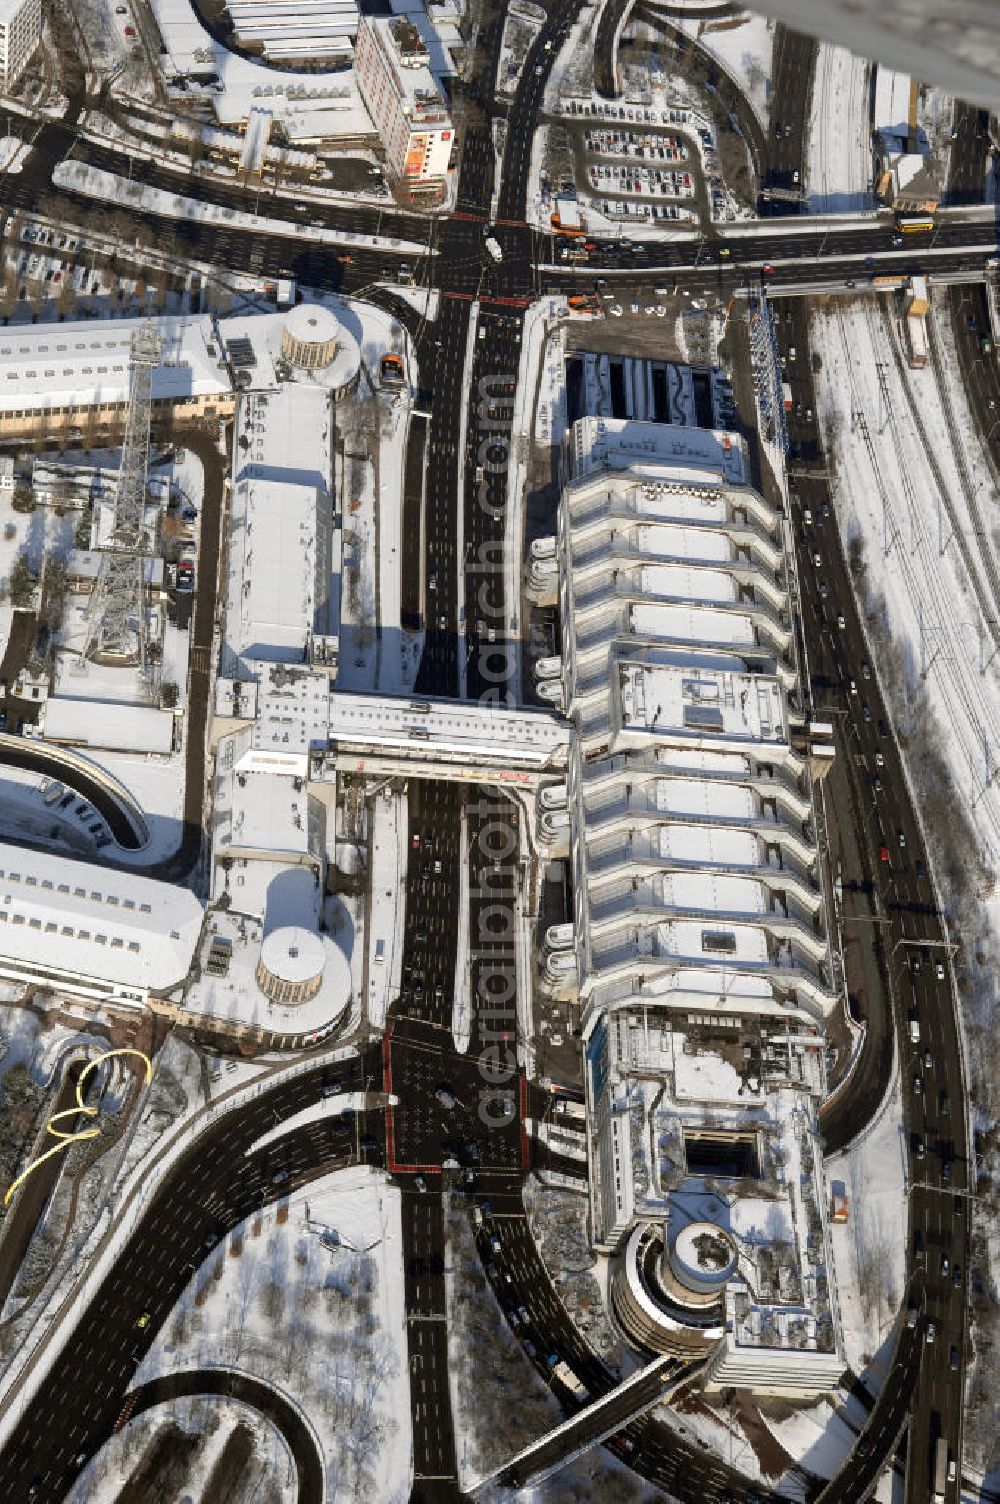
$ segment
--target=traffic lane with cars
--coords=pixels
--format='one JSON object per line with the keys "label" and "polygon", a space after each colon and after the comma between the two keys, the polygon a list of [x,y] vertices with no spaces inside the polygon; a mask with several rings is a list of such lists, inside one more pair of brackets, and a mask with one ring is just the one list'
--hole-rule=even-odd
{"label": "traffic lane with cars", "polygon": [[442,1480],[456,1476],[456,1457],[448,1387],[446,1299],[442,1250],[444,1245],[443,1206],[441,1196],[416,1194],[403,1195],[404,1298],[406,1312],[411,1418],[413,1429],[414,1471],[417,1478]]}
{"label": "traffic lane with cars", "polygon": [[[586,1401],[552,1378],[553,1356],[567,1362],[591,1398],[610,1392],[622,1378],[591,1346],[558,1297],[521,1207],[513,1214],[494,1205],[477,1232],[477,1244],[494,1293],[529,1360],[558,1393],[565,1409],[572,1411]],[[609,1449],[627,1462],[641,1457],[641,1474],[662,1487],[671,1487],[678,1497],[747,1499],[749,1487],[741,1474],[647,1416],[627,1425],[620,1437],[608,1441]]]}
{"label": "traffic lane with cars", "polygon": [[[353,1162],[353,1124],[332,1116],[292,1129],[283,1140],[253,1152],[253,1140],[316,1099],[322,1088],[324,1069],[320,1068],[257,1097],[234,1121],[226,1120],[190,1148],[155,1195],[111,1271],[90,1300],[4,1450],[5,1481],[13,1497],[27,1497],[30,1486],[41,1478],[38,1500],[61,1501],[76,1475],[111,1433],[132,1376],[185,1286],[231,1230],[256,1210],[330,1169]],[[94,1353],[101,1354],[100,1377],[81,1394],[78,1376],[91,1370]],[[347,1072],[353,1086],[361,1083],[356,1061]]]}
{"label": "traffic lane with cars", "polygon": [[[862,638],[847,627],[853,602],[829,592],[839,588],[837,546],[816,550],[808,541],[802,550],[803,595],[816,611],[838,604],[846,626],[841,629],[829,622],[820,636],[832,673],[823,677],[841,685],[833,694],[837,731],[844,755],[851,759],[859,794],[857,813],[867,834],[885,914],[890,923],[891,963],[900,992],[906,983],[916,990],[916,1000],[899,1021],[902,1036],[908,1040],[910,1011],[915,1007],[933,1036],[930,1045],[945,1070],[957,1041],[946,1022],[950,1017],[948,955],[922,849],[921,836],[909,798],[876,678],[862,654],[868,651]],[[947,1082],[948,1093],[960,1099],[961,1080]],[[821,585],[828,584],[827,595],[820,595]]]}
{"label": "traffic lane with cars", "polygon": [[[870,844],[877,842],[876,865],[897,1002],[896,1029],[902,1078],[907,1179],[910,1190],[908,1261],[925,1273],[926,1321],[923,1358],[914,1395],[911,1441],[925,1435],[936,1412],[956,1445],[960,1426],[967,1232],[963,1193],[967,1185],[967,1147],[962,1116],[963,1084],[942,927],[927,872],[927,862],[896,746],[874,674],[865,672],[867,651],[838,538],[828,526],[826,548],[812,548],[812,527],[806,524],[799,533],[799,559],[806,603],[816,615],[821,655],[838,712],[837,723],[845,754],[856,763],[863,791],[858,800]],[[796,481],[812,504],[813,517],[827,503],[824,483],[818,478],[804,487],[801,474]],[[911,1462],[917,1493],[928,1484],[927,1462],[918,1445]],[[917,1023],[920,1039],[911,1039],[911,1019]],[[824,594],[819,591],[819,571],[828,585]],[[808,589],[804,583],[811,571],[817,575]],[[952,1348],[957,1353],[958,1368],[951,1367]],[[805,501],[800,499],[800,521],[804,521]],[[798,336],[806,350],[804,328]]]}
{"label": "traffic lane with cars", "polygon": [[[772,93],[781,116],[773,119],[766,151],[766,172],[763,187],[773,186],[793,190],[801,187],[804,164],[804,145],[807,107],[811,96],[813,77],[818,47],[815,39],[793,31],[779,22],[775,29],[772,64]],[[773,212],[789,212],[789,205],[776,200],[771,206]]]}

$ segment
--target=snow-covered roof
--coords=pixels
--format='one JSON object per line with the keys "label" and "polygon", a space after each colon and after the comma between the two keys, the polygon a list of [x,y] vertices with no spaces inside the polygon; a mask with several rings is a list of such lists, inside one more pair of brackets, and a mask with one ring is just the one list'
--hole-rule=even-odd
{"label": "snow-covered roof", "polygon": [[76,991],[72,983],[93,984],[95,991],[144,997],[150,992],[167,993],[185,979],[202,926],[202,905],[189,890],[131,873],[126,874],[56,855],[4,845],[0,847],[0,974],[47,977]]}
{"label": "snow-covered roof", "polygon": [[411,117],[415,128],[448,123],[447,105],[438,83],[431,70],[428,40],[416,14],[411,13],[404,17],[365,16],[365,23],[377,40],[377,45],[394,83],[405,113]]}
{"label": "snow-covered roof", "polygon": [[289,335],[305,343],[323,344],[332,339],[336,339],[339,332],[338,322],[331,310],[315,303],[301,303],[289,310],[284,319],[284,326]]}
{"label": "snow-covered roof", "polygon": [[255,0],[229,0],[227,7],[237,37],[244,46],[261,45],[265,57],[274,60],[289,58],[315,59],[346,54],[350,56],[350,41],[357,33],[359,12],[354,0],[320,0],[305,7],[290,0],[273,0],[264,6]]}
{"label": "snow-covered roof", "polygon": [[[50,324],[10,325],[0,330],[0,410],[47,409],[98,402],[124,403],[128,395],[130,346],[133,332],[148,320],[90,319]],[[161,361],[152,374],[153,401],[213,395],[232,390],[228,372],[219,362],[219,352],[209,316],[160,318],[153,321],[162,340]]]}
{"label": "snow-covered roof", "polygon": [[[301,304],[288,311],[260,314],[240,314],[219,321],[219,331],[228,351],[250,348],[252,361],[241,357],[238,378],[242,390],[249,394],[260,394],[261,406],[271,406],[266,425],[269,445],[275,445],[282,422],[294,440],[283,463],[290,468],[302,465],[301,447],[311,448],[328,425],[330,394],[346,388],[359,370],[361,354],[357,338],[344,321],[322,305]],[[312,370],[293,368],[294,382],[279,382],[276,366],[284,362],[281,337],[288,326],[298,338],[316,343],[318,325],[324,326],[323,340],[335,337],[335,354],[329,364]],[[359,320],[351,319],[357,329]]]}
{"label": "snow-covered roof", "polygon": [[712,738],[771,743],[787,741],[784,700],[777,680],[758,675],[729,673],[698,667],[689,669],[624,662],[617,667],[622,729],[627,732],[673,737]]}
{"label": "snow-covered roof", "polygon": [[940,164],[933,158],[915,153],[910,153],[899,157],[892,164],[893,183],[895,196],[931,202],[939,197],[943,184],[943,174]]}
{"label": "snow-covered roof", "polygon": [[314,486],[291,483],[277,479],[252,478],[239,481],[233,488],[228,557],[227,607],[225,618],[226,673],[234,675],[251,660],[296,663],[304,662],[312,634],[326,635],[331,565],[331,501]]}
{"label": "snow-covered roof", "polygon": [[[333,417],[329,390],[306,383],[307,373],[296,372],[296,381],[278,385],[272,366],[270,381],[259,381],[240,399],[235,427],[236,443],[233,459],[235,478],[240,481],[253,475],[278,476],[279,480],[331,490],[330,454]],[[255,352],[266,359],[271,346],[277,351],[286,315],[274,315],[225,321],[219,327],[227,346],[234,338],[251,337]]]}
{"label": "snow-covered roof", "polygon": [[359,95],[352,71],[301,74],[281,71],[236,55],[217,42],[200,23],[190,0],[153,0],[153,11],[167,54],[163,64],[167,73],[211,84],[211,96],[218,118],[225,123],[244,123],[255,104],[271,108],[285,123],[291,139],[309,139],[341,134],[350,135],[373,133],[373,127]]}
{"label": "snow-covered roof", "polygon": [[214,846],[230,854],[249,855],[256,853],[286,856],[291,859],[312,857],[318,864],[322,859],[322,823],[319,817],[321,806],[308,796],[303,779],[284,773],[245,767],[237,754],[246,737],[241,735],[226,746],[235,755],[219,755]]}
{"label": "snow-covered roof", "polygon": [[300,926],[289,925],[274,930],[265,936],[261,946],[260,959],[263,966],[273,975],[289,983],[303,983],[319,975],[324,970],[325,956],[323,941],[319,935]]}
{"label": "snow-covered roof", "polygon": [[76,745],[146,753],[168,754],[172,748],[175,721],[172,713],[150,706],[59,697],[50,697],[46,704],[43,732],[47,740]]}
{"label": "snow-covered roof", "polygon": [[[787,694],[796,684],[780,513],[744,480],[742,450],[727,449],[728,435],[673,425],[582,419],[573,426],[576,467],[563,492],[556,549],[563,606],[562,682],[578,735],[571,752],[571,858],[574,866],[577,977],[585,1009],[595,1014],[641,991],[683,1007],[694,994],[716,990],[718,1007],[735,993],[758,1009],[809,1006],[824,1014],[835,1004],[810,825],[812,806],[805,756],[792,745]],[[783,853],[775,876],[760,831]]]}
{"label": "snow-covered roof", "polygon": [[707,482],[742,484],[748,474],[745,446],[739,435],[727,432],[647,421],[586,416],[577,420],[572,427],[570,454],[573,475],[578,478],[598,469],[631,470],[638,479],[646,472],[655,473],[669,465],[674,480],[703,484]]}
{"label": "snow-covered roof", "polygon": [[567,743],[567,728],[557,717],[538,710],[498,711],[493,706],[457,701],[410,701],[338,690],[330,695],[330,739],[342,750],[387,749],[418,755],[424,747],[433,747],[437,757],[450,754],[473,764],[498,760],[507,766],[540,768],[547,765]]}
{"label": "snow-covered roof", "polygon": [[267,757],[305,756],[311,749],[325,747],[329,733],[329,675],[325,670],[271,663],[261,663],[254,666],[254,672],[259,677],[256,718],[251,733],[251,745],[255,753],[254,766],[268,766]]}

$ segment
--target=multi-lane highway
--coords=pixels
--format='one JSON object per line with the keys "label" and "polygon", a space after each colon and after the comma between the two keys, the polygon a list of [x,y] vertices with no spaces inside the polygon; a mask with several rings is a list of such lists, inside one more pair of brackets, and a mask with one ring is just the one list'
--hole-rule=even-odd
{"label": "multi-lane highway", "polygon": [[[525,225],[531,143],[553,59],[578,6],[561,0],[534,42],[509,109],[495,229],[504,259],[493,263],[483,244],[495,192],[491,119],[501,8],[482,27],[465,101],[468,114],[456,215],[433,223],[391,210],[317,207],[308,217],[326,226],[422,242],[428,255],[357,248],[342,256],[288,238],[194,224],[177,231],[188,253],[220,264],[294,273],[307,286],[354,291],[410,262],[420,282],[443,293],[435,322],[391,299],[412,334],[429,412],[424,506],[408,508],[406,545],[417,578],[410,595],[428,633],[417,689],[445,695],[502,693],[512,674],[502,659],[513,610],[500,569],[506,512],[512,388],[518,366],[523,305],[535,289],[575,286],[595,272],[650,287],[664,268],[682,287],[711,283],[723,296],[752,282],[807,283],[822,268],[861,284],[882,268],[953,267],[995,253],[997,232],[990,223],[948,224],[899,250],[889,225],[870,222],[806,230],[771,222],[756,234],[689,242],[595,245],[589,268],[543,269],[550,241]],[[559,1302],[530,1235],[520,1194],[527,1147],[521,1129],[524,1083],[514,1061],[517,1021],[505,1008],[514,961],[505,932],[490,928],[492,911],[515,903],[522,871],[517,814],[490,790],[411,784],[406,927],[408,964],[384,1053],[365,1063],[400,1100],[386,1116],[386,1161],[402,1192],[416,1498],[451,1498],[457,1491],[455,1441],[448,1396],[442,1192],[490,1199],[479,1247],[502,1306],[524,1306],[540,1373],[554,1354],[569,1363],[592,1395],[606,1392],[618,1378],[588,1345]],[[963,1098],[950,994],[933,965],[942,932],[896,748],[875,679],[862,678],[868,654],[820,471],[798,478],[795,520],[816,708],[834,709],[842,759],[857,771],[849,790],[885,954],[910,1132],[923,1136],[924,1156],[910,1155],[909,1235],[917,1320],[902,1324],[894,1366],[867,1431],[865,1461],[833,1485],[838,1500],[864,1498],[913,1403],[914,1436],[937,1415],[954,1426],[962,1376],[946,1362],[950,1333],[961,1333],[965,1276],[965,1162]],[[43,1498],[56,1500],[113,1424],[138,1357],[207,1248],[273,1191],[277,1161],[297,1180],[351,1158],[361,1141],[354,1121],[297,1130],[277,1149],[241,1158],[253,1137],[319,1096],[325,1075],[318,1069],[268,1093],[187,1153],[155,1200],[4,1451],[5,1479],[16,1488],[40,1478]],[[680,1499],[746,1499],[755,1492],[739,1474],[644,1416],[609,1444],[619,1457]],[[82,201],[48,186],[53,166],[72,145],[72,132],[57,124],[45,127],[8,201],[28,209],[43,191],[53,211],[72,223]],[[460,927],[474,936],[469,970],[475,1007],[469,1051],[457,1053],[450,1028]],[[184,189],[207,200],[253,209],[253,193],[191,177]],[[769,147],[774,172],[792,172],[802,108],[795,104],[790,137]],[[124,175],[126,154],[80,141],[75,154]],[[94,1351],[101,1351],[101,1381],[75,1406],[79,1377]],[[912,1498],[926,1482],[926,1448],[910,1445]],[[786,36],[780,66],[803,77],[809,61]],[[811,409],[808,359],[799,358],[796,395]],[[144,179],[177,189],[177,176],[142,164]],[[803,516],[808,507],[822,542],[820,567]],[[460,914],[461,863],[468,863],[469,911]],[[874,797],[870,769],[882,757],[884,793]],[[802,315],[791,328],[802,355],[808,348]],[[919,1051],[909,1041],[911,1011],[921,1021]],[[864,682],[870,719],[848,686]],[[816,434],[793,423],[793,438],[807,447]],[[288,201],[260,207],[295,218]],[[140,1335],[135,1322],[148,1309],[153,1323]],[[928,1362],[930,1321],[940,1336]],[[53,1433],[53,1415],[73,1417]],[[153,231],[161,220],[137,215]]]}
{"label": "multi-lane highway", "polygon": [[[872,915],[865,941],[876,952],[887,990],[902,1086],[908,1150],[907,1268],[921,1278],[913,1288],[925,1358],[915,1364],[908,1458],[913,1497],[927,1496],[931,1461],[923,1441],[938,1426],[960,1456],[968,1230],[969,1159],[963,1078],[949,952],[920,825],[914,811],[891,718],[853,592],[824,464],[796,466],[792,506],[814,712],[833,721],[849,804],[834,811],[836,819],[854,824],[864,855],[864,870],[841,875],[871,889]],[[806,310],[789,306],[792,319],[777,326],[797,411],[788,428],[792,442],[815,445],[814,405]],[[847,1114],[847,1130],[852,1138],[864,1125],[871,1104],[865,1103],[866,1115]],[[892,1383],[903,1385],[907,1371],[901,1347]]]}
{"label": "multi-lane highway", "polygon": [[[250,1152],[255,1140],[320,1097],[330,1073],[320,1065],[261,1093],[213,1130],[194,1138],[149,1203],[113,1267],[66,1338],[35,1398],[31,1401],[2,1454],[3,1494],[12,1500],[35,1498],[60,1504],[75,1477],[112,1432],[127,1389],[144,1354],[184,1288],[214,1250],[223,1250],[226,1233],[259,1207],[312,1177],[321,1165],[325,1170],[356,1158],[357,1128],[354,1115],[329,1117],[294,1128],[281,1143]],[[365,1074],[357,1061],[336,1069],[346,1091],[363,1089]],[[275,1175],[290,1177],[276,1189]]]}

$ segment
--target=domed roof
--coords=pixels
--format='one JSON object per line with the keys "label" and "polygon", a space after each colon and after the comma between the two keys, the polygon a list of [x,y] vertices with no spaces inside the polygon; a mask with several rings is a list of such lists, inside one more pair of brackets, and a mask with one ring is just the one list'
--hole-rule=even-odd
{"label": "domed roof", "polygon": [[308,303],[302,303],[290,310],[285,320],[284,329],[289,336],[304,343],[322,345],[337,337],[339,327],[337,319],[330,310],[319,305]]}
{"label": "domed roof", "polygon": [[287,925],[276,929],[264,937],[261,947],[261,962],[268,972],[283,981],[293,984],[306,982],[320,975],[324,969],[326,953],[321,936],[301,926]]}
{"label": "domed roof", "polygon": [[709,1221],[703,1220],[689,1223],[681,1228],[674,1239],[671,1260],[675,1272],[682,1281],[689,1280],[701,1288],[708,1285],[719,1286],[725,1284],[735,1267],[737,1251],[735,1242],[727,1230]]}

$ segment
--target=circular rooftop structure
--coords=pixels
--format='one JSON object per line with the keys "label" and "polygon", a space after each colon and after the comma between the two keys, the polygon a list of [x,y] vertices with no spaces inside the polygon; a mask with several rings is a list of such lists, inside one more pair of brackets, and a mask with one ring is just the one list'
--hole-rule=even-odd
{"label": "circular rooftop structure", "polygon": [[302,1003],[314,997],[322,984],[328,954],[322,938],[313,931],[300,926],[286,925],[274,930],[263,938],[256,970],[256,980],[263,993],[277,1003]]}
{"label": "circular rooftop structure", "polygon": [[736,1268],[737,1246],[729,1233],[716,1224],[708,1221],[696,1221],[684,1225],[678,1232],[669,1251],[668,1257],[670,1270],[679,1282],[693,1292],[706,1292],[722,1289]]}
{"label": "circular rooftop structure", "polygon": [[281,347],[283,356],[295,367],[305,370],[323,370],[332,363],[336,354],[339,329],[338,321],[330,310],[317,304],[302,303],[292,309],[286,317],[282,333]]}

